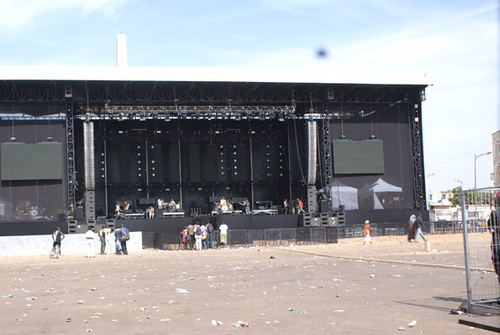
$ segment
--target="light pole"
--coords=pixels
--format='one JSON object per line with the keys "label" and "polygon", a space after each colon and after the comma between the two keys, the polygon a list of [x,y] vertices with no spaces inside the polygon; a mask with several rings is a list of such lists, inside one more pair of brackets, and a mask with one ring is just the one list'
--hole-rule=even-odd
{"label": "light pole", "polygon": [[491,154],[491,151],[481,154],[478,155],[474,154],[474,189],[476,189],[476,161],[479,157]]}

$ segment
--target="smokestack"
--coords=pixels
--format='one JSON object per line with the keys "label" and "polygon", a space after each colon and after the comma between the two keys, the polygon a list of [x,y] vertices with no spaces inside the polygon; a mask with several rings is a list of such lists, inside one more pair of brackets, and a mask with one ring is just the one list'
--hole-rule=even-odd
{"label": "smokestack", "polygon": [[127,56],[127,46],[126,35],[121,32],[117,35],[116,44],[116,66],[119,67],[127,66],[128,65]]}

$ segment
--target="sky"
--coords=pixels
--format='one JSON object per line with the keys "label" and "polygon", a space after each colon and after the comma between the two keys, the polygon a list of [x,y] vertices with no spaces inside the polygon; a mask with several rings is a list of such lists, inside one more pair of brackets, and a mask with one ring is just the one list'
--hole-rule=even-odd
{"label": "sky", "polygon": [[[425,75],[429,82],[423,107],[423,135],[426,184],[428,192],[445,191],[461,185],[466,189],[474,187],[474,162],[476,162],[477,187],[491,186],[490,175],[493,171],[492,154],[476,157],[492,150],[492,134],[500,129],[499,71],[499,18],[500,6],[498,0],[411,0],[407,1],[393,0],[247,0],[236,1],[216,0],[153,1],[137,0],[0,0],[0,65],[116,66],[116,36],[121,32],[127,35],[128,65],[157,67],[294,68],[373,70],[391,73],[413,72]],[[318,57],[318,50],[324,51],[324,57]]]}

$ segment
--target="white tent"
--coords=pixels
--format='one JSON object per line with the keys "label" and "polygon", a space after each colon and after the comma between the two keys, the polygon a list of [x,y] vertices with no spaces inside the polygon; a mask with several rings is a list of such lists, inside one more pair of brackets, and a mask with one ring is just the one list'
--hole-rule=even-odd
{"label": "white tent", "polygon": [[364,206],[362,207],[371,207],[366,209],[384,209],[384,205],[380,200],[379,196],[385,193],[398,193],[402,192],[402,188],[394,185],[392,185],[379,178],[377,181],[370,185],[365,185],[360,191],[360,201]]}
{"label": "white tent", "polygon": [[332,201],[331,205],[332,209],[336,209],[341,205],[345,205],[345,210],[351,210],[358,209],[358,191],[356,188],[345,185],[338,181],[334,181],[331,185],[330,194]]}

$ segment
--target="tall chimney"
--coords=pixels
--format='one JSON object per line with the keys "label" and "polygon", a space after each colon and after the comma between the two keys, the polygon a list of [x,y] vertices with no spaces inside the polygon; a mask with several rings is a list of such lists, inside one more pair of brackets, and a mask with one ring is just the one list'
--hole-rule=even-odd
{"label": "tall chimney", "polygon": [[128,65],[127,54],[127,46],[126,35],[121,32],[117,35],[116,44],[116,66],[119,67],[123,67]]}

